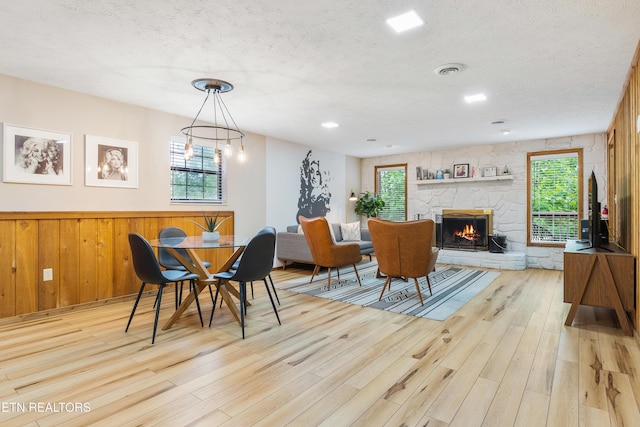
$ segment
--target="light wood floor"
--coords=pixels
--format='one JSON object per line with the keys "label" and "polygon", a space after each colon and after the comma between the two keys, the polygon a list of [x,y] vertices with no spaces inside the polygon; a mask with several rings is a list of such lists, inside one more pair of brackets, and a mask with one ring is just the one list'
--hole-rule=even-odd
{"label": "light wood floor", "polygon": [[[150,346],[153,297],[145,297],[127,335],[124,331],[132,300],[0,325],[0,426],[120,425],[339,426],[640,426],[640,351],[634,338],[623,336],[616,326],[613,311],[581,307],[573,327],[563,326],[569,305],[562,302],[562,272],[529,269],[525,271],[504,271],[488,288],[443,323],[279,291],[282,326],[278,326],[263,286],[256,284],[256,294],[249,311],[247,338],[242,341],[239,327],[225,308],[216,311],[213,328],[201,328],[193,307],[170,331],[159,330],[155,345]],[[272,273],[276,282],[311,274],[309,270],[289,269]],[[161,323],[173,313],[173,294],[165,294]],[[204,316],[208,318],[212,302],[203,297]]]}

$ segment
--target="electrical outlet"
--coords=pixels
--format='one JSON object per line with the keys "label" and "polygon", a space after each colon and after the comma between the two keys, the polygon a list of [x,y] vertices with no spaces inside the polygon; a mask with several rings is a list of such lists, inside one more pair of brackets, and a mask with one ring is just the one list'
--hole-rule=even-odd
{"label": "electrical outlet", "polygon": [[43,281],[49,281],[53,280],[53,269],[51,268],[45,268],[47,269],[43,269]]}

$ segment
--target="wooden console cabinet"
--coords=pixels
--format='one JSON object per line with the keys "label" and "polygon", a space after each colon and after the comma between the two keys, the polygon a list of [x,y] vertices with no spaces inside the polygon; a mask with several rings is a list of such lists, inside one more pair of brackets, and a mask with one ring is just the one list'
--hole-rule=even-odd
{"label": "wooden console cabinet", "polygon": [[566,320],[565,325],[570,326],[580,304],[614,309],[623,330],[627,335],[633,335],[633,329],[626,312],[635,312],[635,257],[612,244],[606,244],[602,247],[585,249],[589,244],[571,241],[566,244],[564,255],[564,301],[572,304]]}

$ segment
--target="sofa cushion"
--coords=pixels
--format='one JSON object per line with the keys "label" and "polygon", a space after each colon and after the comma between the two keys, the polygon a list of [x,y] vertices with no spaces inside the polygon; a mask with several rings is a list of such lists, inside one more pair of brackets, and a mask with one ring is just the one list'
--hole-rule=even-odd
{"label": "sofa cushion", "polygon": [[341,223],[340,226],[343,241],[361,241],[360,222],[353,222],[351,223]]}
{"label": "sofa cushion", "polygon": [[370,254],[374,252],[373,245],[371,241],[363,240],[358,240],[360,241],[350,242],[348,243],[356,243],[360,246],[360,250],[361,254]]}

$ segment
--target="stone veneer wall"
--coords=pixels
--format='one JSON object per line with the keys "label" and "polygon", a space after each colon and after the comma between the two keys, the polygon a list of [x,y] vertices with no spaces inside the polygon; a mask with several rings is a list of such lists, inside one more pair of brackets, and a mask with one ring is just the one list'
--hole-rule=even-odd
{"label": "stone veneer wall", "polygon": [[[493,234],[506,235],[508,251],[526,253],[527,267],[563,270],[563,248],[527,247],[526,227],[527,221],[526,169],[527,153],[541,151],[583,147],[584,206],[583,217],[586,217],[586,180],[593,169],[598,180],[600,201],[605,206],[607,193],[606,172],[606,133],[584,135],[477,146],[445,151],[421,152],[362,159],[362,191],[374,191],[374,170],[376,165],[407,163],[408,184],[407,219],[414,219],[417,213],[431,219],[443,209],[493,209]],[[468,163],[471,168],[497,167],[499,175],[506,164],[509,168],[514,180],[429,185],[419,184],[415,179],[417,166],[431,170],[450,168],[457,163]]]}

